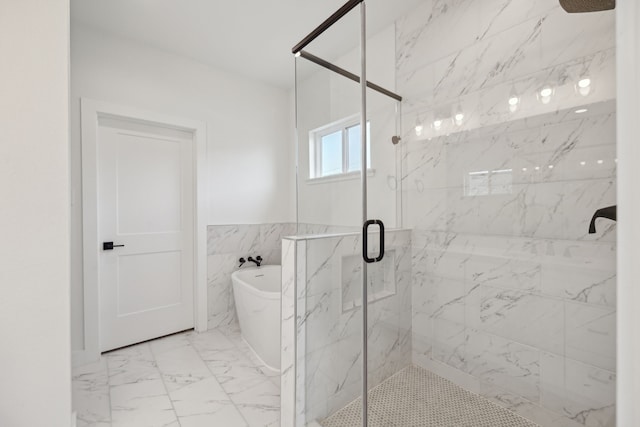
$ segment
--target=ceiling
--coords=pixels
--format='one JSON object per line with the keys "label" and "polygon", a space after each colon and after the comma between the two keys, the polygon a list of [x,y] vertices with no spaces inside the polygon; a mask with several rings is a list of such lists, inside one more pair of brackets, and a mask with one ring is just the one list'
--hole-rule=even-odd
{"label": "ceiling", "polygon": [[[81,25],[167,51],[237,74],[287,89],[293,85],[294,74],[291,48],[314,28],[347,1],[345,0],[117,0],[72,0],[71,16],[73,25]],[[316,51],[316,45],[311,51],[319,55],[329,55],[328,60],[357,46],[359,34],[358,15],[353,10],[345,21],[338,24],[321,36],[321,52]],[[383,29],[408,12],[423,0],[367,0],[367,32],[372,35]]]}

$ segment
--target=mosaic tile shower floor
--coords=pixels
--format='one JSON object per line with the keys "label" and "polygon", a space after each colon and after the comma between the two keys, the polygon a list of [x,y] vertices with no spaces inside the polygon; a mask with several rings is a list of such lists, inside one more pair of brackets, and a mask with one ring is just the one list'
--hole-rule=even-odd
{"label": "mosaic tile shower floor", "polygon": [[[409,366],[374,388],[369,393],[369,427],[539,427],[538,425],[520,416],[458,386],[453,383],[422,368],[414,366]],[[358,399],[319,423],[324,427],[361,427],[361,399]]]}

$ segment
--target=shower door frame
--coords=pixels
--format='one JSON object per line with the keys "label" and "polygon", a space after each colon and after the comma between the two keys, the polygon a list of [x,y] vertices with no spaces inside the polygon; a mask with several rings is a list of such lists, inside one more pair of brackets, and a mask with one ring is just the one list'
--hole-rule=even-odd
{"label": "shower door frame", "polygon": [[[361,157],[360,170],[361,174],[362,220],[362,239],[363,243],[361,256],[362,302],[362,386],[361,390],[362,404],[362,427],[368,427],[368,292],[367,286],[368,282],[367,264],[381,262],[384,256],[384,225],[382,221],[368,218],[367,205],[368,201],[367,176],[367,96],[367,87],[397,101],[399,105],[402,100],[402,96],[366,80],[366,5],[364,0],[350,0],[323,22],[291,49],[296,58],[300,57],[347,78],[359,84],[361,95],[360,127],[361,131]],[[360,77],[334,64],[304,50],[307,46],[351,11],[360,4]],[[367,257],[367,235],[368,225],[379,225],[380,231],[380,239],[379,254],[374,260]],[[399,115],[401,110],[397,108],[395,113]],[[401,208],[397,206],[396,211],[401,213]]]}

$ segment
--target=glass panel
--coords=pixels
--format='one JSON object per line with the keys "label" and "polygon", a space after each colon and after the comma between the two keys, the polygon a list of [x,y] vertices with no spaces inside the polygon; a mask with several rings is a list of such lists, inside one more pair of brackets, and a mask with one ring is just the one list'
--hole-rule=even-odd
{"label": "glass panel", "polygon": [[320,161],[321,165],[321,172],[320,176],[325,176],[342,173],[343,171],[343,164],[342,131],[338,131],[321,137],[321,157]]}
{"label": "glass panel", "polygon": [[[401,134],[399,118],[399,103],[393,99],[368,89],[367,96],[368,139],[370,148],[368,153],[372,163],[373,172],[367,175],[367,209],[369,218],[383,220],[385,227],[385,247],[382,261],[367,265],[367,325],[368,337],[367,360],[369,398],[368,411],[371,425],[401,425],[382,416],[377,405],[382,401],[386,402],[385,409],[393,413],[402,409],[400,401],[391,396],[370,391],[374,388],[388,383],[395,374],[411,364],[411,342],[410,338],[412,320],[411,307],[411,231],[402,229],[399,206],[401,191],[400,168],[400,146],[393,143],[393,137]],[[380,252],[380,234],[378,227],[370,226],[368,251],[370,257],[376,257]],[[389,66],[393,66],[393,58],[389,58]]]}
{"label": "glass panel", "polygon": [[[369,194],[368,217],[382,219],[387,227],[385,258],[380,263],[368,265],[366,280],[363,274],[362,243],[363,200],[360,175],[334,176],[332,180],[307,180],[310,168],[319,163],[315,155],[328,156],[323,147],[317,155],[312,151],[314,134],[332,134],[344,129],[343,153],[347,155],[342,164],[347,172],[362,170],[360,113],[361,105],[361,85],[298,57],[296,61],[298,137],[298,233],[304,236],[298,243],[298,277],[303,277],[296,291],[298,319],[297,334],[296,426],[306,426],[316,421],[323,425],[345,425],[342,418],[347,410],[354,426],[361,425],[363,382],[363,286],[368,286],[367,311],[371,317],[368,331],[374,345],[367,358],[370,370],[367,377],[370,389],[390,377],[411,360],[410,340],[406,339],[411,323],[410,296],[410,232],[399,229],[401,188],[399,147],[392,143],[393,137],[399,135],[399,107],[394,99],[368,90],[367,157]],[[393,88],[394,49],[394,31],[387,31],[383,37],[372,43],[373,50],[384,53],[385,66],[376,82]],[[354,49],[334,59],[336,64],[359,74],[360,53],[354,41]],[[368,251],[372,257],[380,252],[380,232],[373,225],[370,229]],[[392,345],[399,337],[403,337],[401,344]],[[317,54],[311,45],[307,51]],[[337,147],[337,137],[330,141]],[[371,420],[377,416],[368,411]],[[358,19],[351,24],[360,26]],[[325,174],[325,164],[320,171]]]}
{"label": "glass panel", "polygon": [[400,168],[401,160],[400,145],[393,145],[392,138],[400,134],[400,104],[392,98],[369,89],[367,93],[367,139],[369,148],[367,154],[367,159],[372,169],[371,173],[367,174],[367,215],[369,219],[378,219],[383,221],[386,228],[390,230],[401,226],[400,205],[401,191]]}
{"label": "glass panel", "polygon": [[[298,292],[300,382],[298,408],[306,417],[299,426],[318,420],[321,425],[360,426],[362,351],[367,353],[366,383],[377,390],[370,397],[367,412],[371,425],[427,425],[433,417],[462,425],[585,425],[614,425],[615,410],[616,223],[599,218],[594,235],[587,231],[595,210],[616,204],[615,99],[615,50],[614,11],[568,14],[553,0],[529,3],[465,2],[443,9],[435,2],[424,2],[389,26],[390,42],[384,30],[368,39],[367,79],[402,94],[404,134],[398,121],[399,106],[371,90],[367,97],[372,174],[367,174],[367,218],[382,219],[387,226],[385,256],[381,263],[363,266],[358,259],[361,196],[357,179],[314,190],[315,183],[302,183],[298,200],[300,228],[317,233],[304,244],[304,284]],[[315,129],[359,113],[359,86],[329,75],[322,85],[299,86],[311,96],[301,110]],[[346,170],[358,169],[357,130],[348,130]],[[358,74],[359,52],[355,51],[328,58]],[[379,233],[371,226],[367,251],[372,256],[379,254]],[[366,349],[358,344],[363,305],[368,316]],[[369,297],[357,299],[359,279],[363,279]],[[457,28],[455,37],[442,37],[445,28]],[[355,233],[319,234],[353,229]],[[308,141],[308,129],[302,131],[301,140]],[[403,137],[397,145],[391,137]]]}
{"label": "glass panel", "polygon": [[[348,172],[361,170],[360,166],[361,162],[361,138],[360,125],[358,125],[347,128],[348,154]],[[371,155],[370,132],[370,122],[367,122],[367,168],[371,168]]]}
{"label": "glass panel", "polygon": [[348,171],[357,171],[361,170],[360,166],[361,162],[361,138],[360,125],[348,128],[347,132],[348,146]]}
{"label": "glass panel", "polygon": [[[411,230],[412,242],[411,346],[412,380],[428,378],[432,387],[443,383],[435,374],[453,382],[447,387],[452,393],[441,400],[424,393],[421,401],[458,425],[490,425],[464,408],[458,399],[469,389],[479,394],[476,407],[493,416],[492,424],[533,426],[530,421],[513,422],[513,414],[488,404],[493,401],[544,427],[615,425],[615,394],[616,222],[599,219],[596,234],[589,234],[589,222],[595,210],[616,204],[615,11],[567,14],[556,0],[528,2],[451,2],[447,11],[428,1],[396,23],[396,90],[403,95],[403,225]],[[383,397],[368,409],[387,414]],[[386,347],[370,343],[369,353],[384,352]],[[405,406],[394,412],[409,415]]]}
{"label": "glass panel", "polygon": [[[296,96],[298,151],[298,191],[297,195],[298,229],[299,234],[310,235],[361,230],[362,223],[362,200],[360,176],[350,176],[348,180],[338,176],[333,176],[331,180],[308,180],[314,176],[314,168],[318,168],[318,175],[333,175],[343,172],[343,152],[342,129],[359,121],[361,103],[360,86],[356,82],[300,57],[296,60]],[[318,57],[326,54],[330,40],[334,36],[333,27],[305,49]],[[345,30],[345,26],[354,25],[359,28],[358,12],[352,12],[334,28]],[[314,151],[314,138],[318,135],[325,135],[321,139],[321,149]],[[353,38],[353,48],[358,50],[357,37]],[[329,61],[338,59],[335,55],[322,58]],[[315,156],[323,157],[318,160]]]}
{"label": "glass panel", "polygon": [[[355,82],[300,57],[296,61],[296,101],[298,148],[298,191],[297,196],[298,232],[296,268],[298,280],[295,297],[297,314],[296,337],[296,384],[295,388],[296,426],[305,427],[318,422],[322,424],[338,410],[355,401],[355,414],[361,415],[362,371],[362,256],[361,252],[362,200],[361,182],[358,174],[346,176],[335,175],[348,169],[343,153],[349,155],[352,148],[347,141],[346,128],[359,122],[361,103],[360,85]],[[349,69],[350,60],[335,54],[335,46],[344,46],[339,51],[354,49],[359,57],[357,30],[360,26],[357,8],[304,50]],[[322,160],[314,159],[313,137],[322,134],[322,146],[317,155],[322,155]],[[319,172],[332,175],[330,179],[308,179],[315,165],[321,165]],[[359,168],[360,158],[356,155],[348,165]],[[344,34],[354,35],[345,41]],[[349,71],[360,74],[357,68]],[[342,137],[345,133],[344,147]]]}

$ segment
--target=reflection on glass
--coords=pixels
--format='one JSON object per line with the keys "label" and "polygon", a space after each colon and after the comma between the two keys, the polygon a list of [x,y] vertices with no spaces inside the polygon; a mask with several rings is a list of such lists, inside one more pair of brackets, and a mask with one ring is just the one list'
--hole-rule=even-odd
{"label": "reflection on glass", "polygon": [[[490,170],[469,172],[466,177],[465,182],[465,196],[480,196],[506,194],[512,193],[512,169]],[[526,172],[526,167],[522,169]]]}
{"label": "reflection on glass", "polygon": [[[347,171],[349,172],[361,170],[360,166],[361,162],[361,130],[360,125],[358,125],[347,128],[348,152],[348,160]],[[367,168],[371,168],[370,129],[370,123],[367,121]]]}
{"label": "reflection on glass", "polygon": [[489,194],[489,171],[478,171],[474,172],[469,172],[467,177],[466,184],[466,188],[465,195],[470,196],[480,196]]}
{"label": "reflection on glass", "polygon": [[545,86],[541,89],[540,89],[537,95],[539,101],[543,104],[549,104],[554,93],[554,89],[549,86]]}
{"label": "reflection on glass", "polygon": [[509,108],[510,112],[515,112],[518,108],[520,102],[520,98],[517,95],[513,94],[512,94],[509,99],[508,102],[509,104]]}
{"label": "reflection on glass", "polygon": [[582,77],[578,82],[576,86],[576,89],[579,94],[583,96],[587,96],[590,94],[591,90],[591,86],[592,80],[588,77]]}
{"label": "reflection on glass", "polygon": [[321,158],[322,159],[321,166],[321,176],[334,175],[342,172],[342,141],[341,132],[339,131],[321,137],[321,149],[322,153]]}

